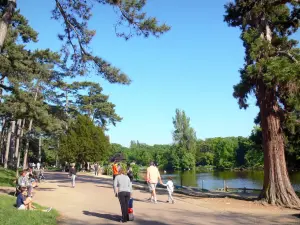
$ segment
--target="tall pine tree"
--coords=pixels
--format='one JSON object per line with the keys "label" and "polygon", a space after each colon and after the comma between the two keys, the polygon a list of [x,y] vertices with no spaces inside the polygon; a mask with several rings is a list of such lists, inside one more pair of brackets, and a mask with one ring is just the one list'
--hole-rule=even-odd
{"label": "tall pine tree", "polygon": [[286,165],[285,154],[285,138],[283,130],[283,122],[295,119],[295,108],[299,106],[300,70],[300,52],[297,46],[297,41],[292,39],[291,35],[296,32],[299,26],[300,12],[300,0],[236,0],[225,5],[226,11],[225,20],[231,27],[237,27],[241,29],[241,36],[245,49],[245,66],[240,70],[241,78],[241,82],[234,87],[234,97],[238,99],[239,104],[241,108],[248,108],[247,99],[251,93],[255,94],[260,113],[263,140],[264,156],[264,181],[263,190],[260,197],[269,203],[289,207],[300,207],[300,201],[295,192],[290,182]]}

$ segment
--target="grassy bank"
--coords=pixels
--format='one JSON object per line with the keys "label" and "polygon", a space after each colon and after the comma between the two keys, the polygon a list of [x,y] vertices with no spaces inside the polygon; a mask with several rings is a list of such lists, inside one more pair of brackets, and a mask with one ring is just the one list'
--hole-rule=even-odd
{"label": "grassy bank", "polygon": [[14,187],[15,185],[16,174],[15,171],[10,170],[6,169],[5,169],[2,167],[0,167],[0,186],[5,187]]}
{"label": "grassy bank", "polygon": [[[11,196],[5,195],[0,195],[0,224],[3,225],[56,225],[57,223],[58,212],[54,210],[50,211],[49,213],[45,212],[37,211],[30,211],[26,210],[26,211],[17,210],[15,206],[14,206],[16,202],[16,198]],[[36,204],[34,205],[39,209],[46,209]]]}

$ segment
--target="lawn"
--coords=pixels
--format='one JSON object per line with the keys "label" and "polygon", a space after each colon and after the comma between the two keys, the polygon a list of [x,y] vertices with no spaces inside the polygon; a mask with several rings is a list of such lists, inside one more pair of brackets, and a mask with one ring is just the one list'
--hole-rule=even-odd
{"label": "lawn", "polygon": [[15,171],[10,170],[6,169],[5,169],[2,167],[0,167],[0,186],[5,187],[14,187],[15,185],[16,174]]}
{"label": "lawn", "polygon": [[[34,211],[30,211],[26,210],[26,211],[17,210],[15,206],[14,206],[16,202],[16,198],[11,196],[5,195],[0,195],[0,220],[1,225],[56,225],[57,223],[58,212],[54,210],[52,210],[49,212]],[[38,209],[45,209],[45,208],[38,205],[34,204]]]}

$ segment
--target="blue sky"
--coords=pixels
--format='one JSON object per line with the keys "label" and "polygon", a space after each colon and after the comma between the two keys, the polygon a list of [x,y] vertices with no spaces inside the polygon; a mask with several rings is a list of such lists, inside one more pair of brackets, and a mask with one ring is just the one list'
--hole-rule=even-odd
{"label": "blue sky", "polygon": [[[149,15],[156,16],[161,22],[166,22],[172,27],[171,31],[159,38],[148,38],[136,37],[128,41],[115,37],[114,26],[117,18],[112,8],[107,6],[96,7],[89,27],[97,30],[97,34],[92,43],[92,48],[94,53],[104,58],[127,73],[133,81],[130,86],[125,86],[109,84],[99,77],[92,74],[82,79],[96,81],[100,83],[104,89],[104,93],[110,95],[110,99],[116,106],[116,112],[125,119],[115,127],[111,127],[108,133],[112,142],[128,146],[131,140],[136,140],[149,144],[165,144],[172,143],[172,133],[173,128],[172,119],[176,108],[183,109],[191,119],[191,125],[196,131],[198,138],[222,137],[231,136],[248,136],[254,125],[253,120],[258,111],[254,99],[250,99],[250,107],[246,110],[240,110],[236,100],[232,97],[233,87],[239,80],[238,70],[243,64],[244,50],[239,37],[240,33],[238,29],[230,28],[223,21],[224,5],[228,0],[203,1],[195,0],[185,1],[181,0],[149,0],[146,9]],[[22,14],[27,17],[32,27],[39,32],[39,43],[31,47],[38,48],[50,48],[58,51],[61,43],[57,40],[57,34],[61,29],[61,25],[56,21],[50,19],[54,1],[30,0],[32,1],[19,0],[18,6]]]}

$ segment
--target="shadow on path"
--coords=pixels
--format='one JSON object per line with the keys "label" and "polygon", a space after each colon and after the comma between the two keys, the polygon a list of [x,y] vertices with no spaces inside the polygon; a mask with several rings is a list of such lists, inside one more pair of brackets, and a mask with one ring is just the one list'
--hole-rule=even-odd
{"label": "shadow on path", "polygon": [[87,211],[83,211],[83,214],[88,216],[92,216],[105,219],[113,221],[120,221],[121,218],[119,217],[121,216],[115,215],[104,213],[100,213]]}

